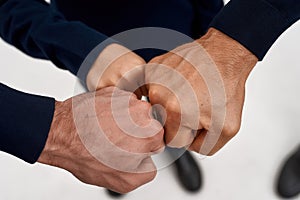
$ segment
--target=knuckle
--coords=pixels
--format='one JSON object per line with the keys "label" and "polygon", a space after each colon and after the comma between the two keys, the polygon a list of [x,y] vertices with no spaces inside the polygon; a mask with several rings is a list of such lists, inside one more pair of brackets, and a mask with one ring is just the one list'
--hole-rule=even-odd
{"label": "knuckle", "polygon": [[153,181],[157,174],[157,170],[154,171],[150,172],[149,172],[145,179],[144,184],[149,182]]}
{"label": "knuckle", "polygon": [[123,183],[125,184],[122,184],[117,188],[119,193],[124,194],[128,193],[136,189],[139,186],[135,183],[134,182],[135,180],[131,178],[130,178]]}
{"label": "knuckle", "polygon": [[228,138],[232,138],[233,137],[237,134],[240,129],[240,121],[238,120],[235,120],[231,121],[225,124],[223,128],[223,135]]}
{"label": "knuckle", "polygon": [[135,60],[135,65],[145,65],[146,63],[144,59],[138,56],[137,56]]}
{"label": "knuckle", "polygon": [[169,98],[167,102],[167,111],[175,113],[180,113],[180,105],[176,98]]}
{"label": "knuckle", "polygon": [[164,137],[164,130],[162,126],[160,125],[155,126],[157,127],[152,127],[152,131],[150,132],[152,132],[150,137],[147,137],[148,141],[149,141],[149,145],[158,144],[159,144],[163,141]]}
{"label": "knuckle", "polygon": [[129,173],[124,176],[122,176],[117,184],[114,184],[112,189],[119,193],[124,194],[126,194],[133,191],[139,187],[153,180],[156,175],[156,172],[154,172],[150,171],[152,172],[142,173]]}
{"label": "knuckle", "polygon": [[157,174],[157,171],[155,170],[153,171],[141,174],[139,175],[143,177],[141,178],[139,184],[136,186],[138,187],[145,184],[150,182],[153,181]]}
{"label": "knuckle", "polygon": [[154,58],[148,63],[157,63],[157,64],[162,62],[163,58],[163,56],[158,56]]}
{"label": "knuckle", "polygon": [[138,106],[138,107],[142,110],[140,111],[149,112],[151,108],[151,104],[145,101],[139,101]]}
{"label": "knuckle", "polygon": [[131,180],[128,183],[126,188],[125,189],[125,193],[131,192],[132,191],[136,189],[146,183],[147,183],[145,179],[143,177],[143,179],[139,177],[135,176],[133,176]]}
{"label": "knuckle", "polygon": [[139,186],[135,185],[131,185],[129,186],[125,189],[125,193],[127,193],[131,192],[137,188]]}
{"label": "knuckle", "polygon": [[152,102],[153,99],[153,101],[157,101],[161,98],[161,94],[157,88],[158,87],[150,87],[149,92],[149,96]]}
{"label": "knuckle", "polygon": [[126,194],[134,190],[135,189],[132,189],[128,187],[124,187],[122,188],[118,188],[118,191],[117,192],[121,194]]}
{"label": "knuckle", "polygon": [[154,143],[152,146],[151,144],[152,148],[156,147],[154,148],[160,151],[163,151],[165,147],[164,138],[164,134],[161,134],[161,131],[160,133],[154,136],[155,137],[154,139]]}
{"label": "knuckle", "polygon": [[158,147],[156,151],[154,153],[156,154],[164,152],[164,151],[166,147],[164,143],[162,142]]}

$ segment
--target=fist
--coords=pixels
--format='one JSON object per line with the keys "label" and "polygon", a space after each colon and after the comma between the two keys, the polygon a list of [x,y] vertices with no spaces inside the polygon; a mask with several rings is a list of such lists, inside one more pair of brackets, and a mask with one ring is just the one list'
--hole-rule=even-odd
{"label": "fist", "polygon": [[111,44],[104,49],[100,54],[89,71],[86,80],[89,91],[93,91],[107,87],[112,86],[116,86],[121,89],[128,91],[135,92],[139,99],[146,91],[144,86],[143,88],[144,78],[144,73],[145,61],[139,56],[130,50],[125,47],[118,44]]}
{"label": "fist", "polygon": [[44,150],[39,158],[39,162],[59,167],[67,170],[83,182],[107,188],[120,193],[127,193],[144,184],[152,180],[156,174],[156,168],[150,156],[163,150],[164,146],[163,136],[164,132],[162,127],[159,122],[153,119],[151,105],[146,102],[138,100],[135,95],[129,92],[123,91],[115,87],[109,87],[98,91],[84,94],[77,96],[63,102],[57,102],[53,121],[47,142]]}
{"label": "fist", "polygon": [[222,33],[214,29],[210,29],[206,35],[192,43],[183,45],[164,55],[155,58],[146,66],[145,73],[145,80],[148,84],[149,97],[152,104],[159,104],[164,107],[165,119],[165,139],[167,144],[172,147],[184,147],[202,154],[208,155],[212,155],[224,146],[230,139],[234,137],[240,128],[242,111],[245,93],[245,85],[248,75],[258,60],[255,56],[240,44]]}

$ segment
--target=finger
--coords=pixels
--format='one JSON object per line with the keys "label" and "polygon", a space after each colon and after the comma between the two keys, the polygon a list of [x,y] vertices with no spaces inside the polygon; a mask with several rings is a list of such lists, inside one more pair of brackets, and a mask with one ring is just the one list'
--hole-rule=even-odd
{"label": "finger", "polygon": [[150,153],[151,151],[150,155],[157,154],[163,152],[165,148],[164,135],[164,130],[160,123],[154,119],[152,120],[154,120],[153,124],[156,124],[156,126],[161,128],[159,132],[153,137],[152,141],[153,141],[151,145],[150,146]]}
{"label": "finger", "polygon": [[125,69],[128,71],[124,71],[124,74],[115,82],[117,87],[121,88],[120,89],[132,92],[135,92],[138,97],[140,97],[143,95],[147,95],[147,91],[144,85],[145,85],[145,65],[139,65],[135,66],[131,66],[133,67],[130,69]]}
{"label": "finger", "polygon": [[150,153],[151,155],[155,153],[158,153],[164,150],[165,146],[164,139],[164,131],[163,127],[160,122],[155,119],[152,113],[153,113],[153,109],[150,103],[144,101],[136,100],[134,106],[134,108],[135,112],[131,113],[131,117],[137,126],[132,126],[129,128],[133,129],[128,133],[138,139],[144,139],[140,141],[144,143],[145,144],[140,147],[140,149],[144,149],[144,151]]}
{"label": "finger", "polygon": [[199,130],[197,136],[189,148],[189,150],[199,153],[203,155],[207,155],[209,156],[213,155],[219,151],[221,149],[231,140],[233,136],[229,136],[223,133],[222,131],[221,135],[212,133],[206,130],[201,130],[200,132]]}
{"label": "finger", "polygon": [[[130,192],[143,185],[151,181],[155,178],[157,174],[157,170],[154,163],[150,157],[146,157],[140,164],[135,173],[126,173],[125,182],[122,186],[124,187],[122,189],[118,188],[115,189],[115,192],[116,191],[123,194]],[[119,182],[117,185],[120,184]]]}
{"label": "finger", "polygon": [[[122,176],[118,183],[111,183],[111,187],[110,189],[119,193],[124,194],[125,194],[132,191],[141,186],[151,181],[155,178],[157,174],[157,170],[155,165],[153,161],[150,157],[145,157],[139,165],[134,172],[130,172],[130,173],[126,172],[122,172]],[[121,173],[120,172],[116,172],[119,173]]]}
{"label": "finger", "polygon": [[154,137],[158,135],[162,135],[163,133],[163,127],[160,122],[155,119],[154,120],[153,111],[151,104],[147,102],[139,100],[136,100],[131,103],[130,110],[130,116],[131,120],[126,120],[126,122],[121,122],[125,124],[124,125],[128,124],[132,123],[131,124],[130,128],[132,133],[137,133],[132,136],[134,136],[140,138],[150,138]]}
{"label": "finger", "polygon": [[165,125],[165,139],[167,146],[178,148],[186,147],[190,145],[194,139],[194,135],[191,129],[187,126],[185,126],[186,123],[184,117],[181,113],[180,108],[180,106],[177,100],[169,100],[168,104],[166,106],[167,117]]}
{"label": "finger", "polygon": [[149,183],[150,179],[149,181],[150,178],[151,180],[156,176],[157,170],[157,169],[151,157],[146,157],[146,158],[142,160],[142,161],[138,167],[137,169],[137,173],[138,173],[145,176],[145,178],[148,177]]}
{"label": "finger", "polygon": [[186,148],[190,146],[194,140],[194,135],[190,128],[184,127],[180,127],[176,133],[174,133],[170,134],[174,136],[171,141],[167,142],[167,144],[169,147],[176,148]]}

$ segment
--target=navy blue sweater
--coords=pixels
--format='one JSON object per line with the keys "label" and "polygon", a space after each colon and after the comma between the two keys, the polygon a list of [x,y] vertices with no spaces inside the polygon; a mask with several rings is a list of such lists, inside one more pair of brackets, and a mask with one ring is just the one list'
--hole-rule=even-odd
{"label": "navy blue sweater", "polygon": [[[203,35],[209,26],[214,27],[238,41],[251,51],[261,60],[274,42],[285,30],[300,18],[300,0],[233,0],[221,10],[224,3],[220,0],[154,0],[150,1],[132,0],[121,1],[117,0],[104,1],[94,0],[85,1],[81,0],[53,0],[50,5],[41,0],[0,0],[0,35],[6,41],[32,57],[51,60],[56,66],[70,71],[71,73],[76,74],[83,60],[92,49],[110,36],[132,28],[143,27],[163,27],[179,31],[193,38],[198,38]],[[53,117],[55,100],[53,98],[43,97],[22,93],[0,84],[0,107],[1,111],[0,126],[0,150],[9,153],[30,163],[36,162],[45,144]],[[147,61],[156,54],[146,54],[140,53]]]}

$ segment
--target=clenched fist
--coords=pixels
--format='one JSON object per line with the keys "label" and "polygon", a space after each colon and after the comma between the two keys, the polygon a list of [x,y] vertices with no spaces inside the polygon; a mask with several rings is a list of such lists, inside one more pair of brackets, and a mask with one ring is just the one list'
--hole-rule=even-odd
{"label": "clenched fist", "polygon": [[134,94],[123,91],[115,87],[109,87],[104,89],[80,95],[67,100],[63,102],[56,102],[56,106],[53,120],[48,138],[44,149],[38,161],[42,163],[66,169],[83,182],[107,188],[120,193],[127,193],[144,184],[152,180],[156,174],[156,169],[150,156],[163,150],[164,146],[163,135],[163,127],[152,116],[151,104],[138,100]]}
{"label": "clenched fist", "polygon": [[191,43],[181,46],[166,54],[157,57],[150,61],[145,70],[145,80],[148,85],[149,97],[152,104],[159,104],[163,106],[167,115],[165,115],[165,140],[168,145],[174,147],[185,147],[197,152],[207,155],[213,154],[221,148],[238,132],[241,122],[241,117],[245,93],[245,83],[250,72],[257,62],[257,58],[242,45],[215,29],[211,28],[202,38]]}
{"label": "clenched fist", "polygon": [[123,46],[118,44],[113,43],[109,45],[100,53],[87,75],[86,82],[89,91],[93,91],[107,87],[112,86],[116,86],[121,89],[128,91],[134,92],[139,98],[147,92],[144,86],[143,88],[144,79],[145,71],[144,73],[145,62],[142,58],[130,50]]}

